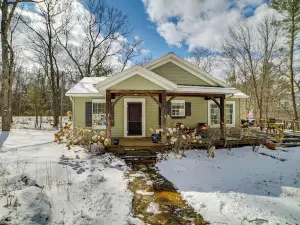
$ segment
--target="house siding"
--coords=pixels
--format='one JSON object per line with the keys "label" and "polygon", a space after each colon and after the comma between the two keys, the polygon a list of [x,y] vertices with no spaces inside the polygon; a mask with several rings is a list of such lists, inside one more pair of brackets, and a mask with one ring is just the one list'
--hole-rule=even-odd
{"label": "house siding", "polygon": [[186,127],[191,127],[195,128],[197,123],[207,123],[208,119],[208,107],[207,100],[206,100],[202,97],[182,97],[178,96],[173,100],[185,100],[185,102],[191,102],[191,116],[188,116],[184,118],[171,118],[169,115],[167,121],[168,127],[172,127],[174,123],[178,123],[179,122],[183,123]]}
{"label": "house siding", "polygon": [[73,120],[74,127],[85,127],[85,103],[88,102],[92,102],[93,99],[105,99],[102,97],[103,98],[91,97],[73,97],[73,103],[74,105],[73,112],[74,110],[73,115],[74,115]]}
{"label": "house siding", "polygon": [[144,78],[139,75],[135,75],[115,85],[110,88],[112,90],[163,90],[163,88],[156,84]]}
{"label": "house siding", "polygon": [[[111,128],[113,137],[124,137],[124,98],[145,98],[146,118],[146,136],[151,136],[152,132],[151,133],[150,128],[154,129],[158,128],[159,122],[158,116],[159,108],[157,104],[150,97],[142,96],[126,96],[116,103],[115,107],[114,122],[114,126]],[[104,98],[88,97],[74,97],[73,102],[74,100],[74,111],[76,116],[73,119],[74,127],[85,127],[85,102],[92,102],[93,99],[102,99]],[[158,99],[158,96],[155,97]]]}
{"label": "house siding", "polygon": [[[159,127],[159,108],[157,104],[150,97],[142,96],[127,96],[120,99],[115,106],[114,122],[114,126],[112,128],[112,137],[124,137],[124,98],[145,98],[146,118],[146,136],[150,137],[152,133],[149,128],[155,129]],[[167,122],[167,126],[172,127],[174,123],[180,122],[185,124],[186,127],[190,127],[195,128],[198,122],[203,123],[208,123],[208,101],[201,97],[178,97],[174,100],[184,100],[187,102],[191,102],[191,116],[187,116],[186,118],[172,118],[168,115]],[[85,127],[85,102],[92,102],[93,99],[100,99],[102,98],[90,97],[74,97],[74,116],[73,120],[74,124],[74,127]],[[225,101],[235,101],[235,114],[236,112],[235,121],[235,125],[237,128],[240,124],[240,118],[244,117],[241,113],[245,103],[244,99],[235,99],[229,98]],[[158,99],[158,95],[154,97]]]}
{"label": "house siding", "polygon": [[240,118],[242,119],[246,119],[247,112],[246,111],[246,99],[239,99],[240,105]]}
{"label": "house siding", "polygon": [[161,76],[177,84],[182,85],[195,85],[212,86],[203,80],[190,73],[189,72],[174,64],[169,62],[163,65],[152,70],[152,71]]}

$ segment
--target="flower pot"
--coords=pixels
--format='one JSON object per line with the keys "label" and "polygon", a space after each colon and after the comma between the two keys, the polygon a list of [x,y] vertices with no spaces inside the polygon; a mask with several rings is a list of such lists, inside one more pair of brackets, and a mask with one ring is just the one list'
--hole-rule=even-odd
{"label": "flower pot", "polygon": [[152,143],[158,143],[159,139],[159,134],[152,134],[152,138],[151,136],[152,140]]}
{"label": "flower pot", "polygon": [[117,139],[114,139],[114,143],[113,141],[114,145],[118,145],[119,143],[119,139],[115,138]]}

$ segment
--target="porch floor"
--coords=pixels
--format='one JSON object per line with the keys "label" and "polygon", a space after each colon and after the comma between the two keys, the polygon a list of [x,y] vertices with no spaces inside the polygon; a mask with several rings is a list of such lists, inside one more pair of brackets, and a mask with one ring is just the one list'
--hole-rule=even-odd
{"label": "porch floor", "polygon": [[[166,146],[164,144],[158,143],[152,143],[152,139],[150,137],[142,138],[126,138],[122,137],[117,139],[119,139],[119,144],[117,145],[112,145],[108,147],[108,150],[112,152],[123,153],[127,150],[132,150],[130,149],[139,150],[143,150],[158,151],[164,149]],[[112,138],[112,143],[114,139],[115,138]]]}
{"label": "porch floor", "polygon": [[119,140],[119,145],[123,146],[124,147],[148,147],[161,145],[161,143],[152,143],[152,139],[149,137],[145,137],[147,138],[118,138]]}

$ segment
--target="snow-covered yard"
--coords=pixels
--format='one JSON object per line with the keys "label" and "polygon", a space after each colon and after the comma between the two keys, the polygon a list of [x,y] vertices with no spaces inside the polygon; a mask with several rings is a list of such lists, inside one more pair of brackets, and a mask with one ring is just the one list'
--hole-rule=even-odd
{"label": "snow-covered yard", "polygon": [[[40,224],[67,225],[90,225],[107,224],[118,225],[134,223],[131,214],[132,193],[127,188],[127,181],[124,177],[124,172],[128,169],[123,161],[108,154],[101,156],[92,156],[79,147],[75,147],[70,151],[54,142],[54,131],[25,130],[13,130],[8,134],[0,132],[0,223],[13,225]],[[207,158],[205,151],[187,151],[187,157],[179,159],[171,158],[156,165],[160,170],[162,175],[175,184],[183,196],[192,207],[212,224],[300,224],[300,148],[289,148],[276,151],[260,149],[258,153],[252,151],[250,147],[236,148],[230,152],[224,149],[216,150],[216,158]],[[250,221],[257,219],[255,223]]]}
{"label": "snow-covered yard", "polygon": [[[173,158],[156,164],[160,170],[162,175],[172,182],[181,192],[185,200],[199,213],[212,224],[226,224],[230,225],[241,224],[300,224],[300,148],[289,148],[282,151],[273,151],[265,149],[260,149],[259,152],[269,154],[263,155],[251,151],[250,147],[236,148],[229,152],[226,149],[216,150],[216,158],[212,159],[206,157],[205,151],[201,151],[199,158],[199,152],[193,151],[187,152],[187,157],[180,159]],[[277,159],[267,156],[272,155]],[[248,222],[257,219],[257,221]]]}
{"label": "snow-covered yard", "polygon": [[[4,133],[0,133],[0,142],[4,142],[2,147],[0,147],[0,224],[16,224],[20,225],[31,224],[50,224],[83,225],[114,224],[118,225],[127,224],[130,218],[131,208],[132,194],[127,188],[127,181],[124,177],[124,171],[128,170],[124,162],[111,155],[97,156],[92,157],[79,147],[69,151],[65,147],[54,142],[54,132],[50,131],[24,130],[12,130],[7,137]],[[43,189],[36,186],[44,187]]]}
{"label": "snow-covered yard", "polygon": [[[15,129],[35,129],[36,116],[14,116],[13,119],[12,128]],[[53,117],[51,116],[43,116],[42,118],[41,129],[44,130],[53,130]],[[63,122],[70,122],[67,116],[63,116]],[[38,119],[38,127],[36,128],[40,128],[40,116]],[[0,129],[1,127],[2,122],[0,116]]]}

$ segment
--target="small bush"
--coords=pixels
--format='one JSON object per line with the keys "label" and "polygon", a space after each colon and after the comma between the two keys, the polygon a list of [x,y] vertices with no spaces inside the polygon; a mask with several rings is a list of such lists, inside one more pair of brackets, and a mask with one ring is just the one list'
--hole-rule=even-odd
{"label": "small bush", "polygon": [[83,146],[88,150],[94,150],[100,152],[104,151],[105,147],[108,145],[108,141],[105,137],[105,132],[103,131],[97,131],[91,128],[77,128],[73,129],[71,123],[66,122],[62,128],[56,133],[55,134],[55,139],[58,144],[60,144],[66,141],[68,149],[71,149],[71,146],[75,145],[79,145]]}

